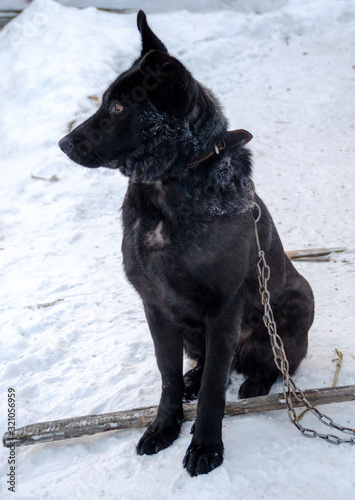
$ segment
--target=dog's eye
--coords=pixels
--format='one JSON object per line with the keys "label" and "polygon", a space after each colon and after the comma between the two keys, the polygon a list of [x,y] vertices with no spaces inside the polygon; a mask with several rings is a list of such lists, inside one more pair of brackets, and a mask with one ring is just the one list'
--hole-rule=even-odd
{"label": "dog's eye", "polygon": [[116,102],[114,103],[114,107],[117,112],[121,112],[123,109],[123,107],[120,103]]}

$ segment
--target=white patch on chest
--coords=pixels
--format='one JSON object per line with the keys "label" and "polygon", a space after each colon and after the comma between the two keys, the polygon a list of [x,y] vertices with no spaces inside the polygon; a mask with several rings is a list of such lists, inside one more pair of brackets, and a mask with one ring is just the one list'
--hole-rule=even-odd
{"label": "white patch on chest", "polygon": [[162,247],[166,245],[169,241],[168,239],[163,233],[164,226],[163,225],[163,221],[160,221],[154,230],[150,231],[146,234],[146,242],[148,246]]}

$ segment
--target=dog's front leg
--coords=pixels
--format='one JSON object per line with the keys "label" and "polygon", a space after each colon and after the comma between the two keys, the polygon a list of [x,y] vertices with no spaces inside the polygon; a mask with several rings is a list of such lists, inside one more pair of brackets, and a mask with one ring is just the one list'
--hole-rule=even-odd
{"label": "dog's front leg", "polygon": [[233,357],[235,353],[237,337],[240,326],[241,305],[234,303],[220,310],[218,314],[208,317],[206,321],[206,359],[198,399],[197,417],[193,427],[193,437],[184,459],[183,464],[191,476],[208,473],[223,462],[222,421],[224,416],[225,402],[225,393]]}
{"label": "dog's front leg", "polygon": [[182,370],[183,360],[183,342],[182,335],[166,317],[156,309],[145,306],[145,310],[147,319],[154,343],[158,367],[160,371],[162,380],[162,392],[157,415],[155,421],[149,426],[137,445],[137,453],[141,455],[145,454],[152,455],[167,447],[177,438],[180,432],[183,416],[182,400],[184,392],[184,386]]}

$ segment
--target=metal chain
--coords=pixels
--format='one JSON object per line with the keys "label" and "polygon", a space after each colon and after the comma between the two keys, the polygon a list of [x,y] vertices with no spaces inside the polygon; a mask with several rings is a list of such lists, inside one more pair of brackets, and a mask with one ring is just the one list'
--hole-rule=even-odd
{"label": "metal chain", "polygon": [[[256,265],[259,284],[259,291],[262,304],[264,308],[263,320],[268,332],[276,366],[280,370],[283,380],[283,391],[290,420],[303,435],[310,438],[318,437],[327,441],[332,444],[348,443],[355,444],[355,430],[335,423],[331,418],[322,413],[309,402],[305,396],[302,390],[298,388],[292,379],[289,374],[289,365],[284,348],[283,341],[277,332],[277,328],[270,302],[270,294],[267,283],[270,278],[270,268],[266,263],[264,251],[261,249],[257,225],[261,216],[261,208],[257,203],[253,203],[258,210],[258,215],[255,220],[255,234],[259,259]],[[314,430],[303,427],[298,420],[292,401],[292,396],[305,405],[312,414],[313,414],[325,425],[346,434],[351,435],[350,439],[341,438],[332,434],[323,434]]]}

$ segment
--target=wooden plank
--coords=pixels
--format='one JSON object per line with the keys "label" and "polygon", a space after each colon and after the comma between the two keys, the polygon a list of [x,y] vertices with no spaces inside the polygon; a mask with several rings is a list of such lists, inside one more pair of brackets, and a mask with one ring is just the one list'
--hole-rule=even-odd
{"label": "wooden plank", "polygon": [[[155,418],[157,411],[157,406],[139,408],[127,411],[122,411],[98,415],[91,415],[33,424],[15,430],[12,435],[8,432],[3,435],[3,443],[4,447],[21,446],[67,439],[109,431],[123,429],[147,427]],[[233,416],[282,409],[286,409],[286,404],[283,393],[238,400],[234,402],[227,402],[225,412],[226,416]],[[308,390],[304,391],[306,398],[314,405],[318,405],[355,400],[355,384],[350,386],[336,387]],[[185,403],[184,408],[184,421],[195,420],[197,403]],[[303,406],[301,402],[293,397],[293,403],[295,407]]]}

